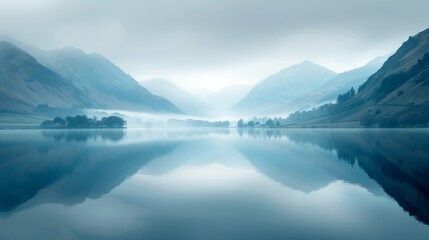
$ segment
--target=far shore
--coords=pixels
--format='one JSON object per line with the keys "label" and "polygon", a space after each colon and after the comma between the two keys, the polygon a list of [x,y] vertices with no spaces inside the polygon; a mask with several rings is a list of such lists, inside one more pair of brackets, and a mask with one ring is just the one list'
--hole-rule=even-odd
{"label": "far shore", "polygon": [[72,128],[56,127],[48,128],[35,125],[36,126],[0,126],[0,130],[94,130],[113,129],[127,129],[127,127],[100,127],[94,128],[90,127],[86,128]]}
{"label": "far shore", "polygon": [[348,130],[346,129],[355,130],[417,130],[415,129],[429,130],[429,127],[415,127],[393,128],[387,128],[373,127],[369,128],[361,127],[349,126],[327,127],[319,126],[315,127],[291,126],[286,127],[266,128],[268,127],[260,128],[242,128],[234,127],[224,128],[220,128],[212,127],[214,128],[206,127],[174,127],[158,128],[136,127],[98,127],[90,128],[92,127],[84,128],[72,128],[56,127],[48,128],[35,125],[33,126],[0,126],[0,131],[4,130],[112,130],[119,129],[117,130],[134,129],[161,130],[175,130],[198,129],[226,129],[231,130],[233,129],[245,131],[275,130],[299,129],[302,130],[320,129],[329,130]]}

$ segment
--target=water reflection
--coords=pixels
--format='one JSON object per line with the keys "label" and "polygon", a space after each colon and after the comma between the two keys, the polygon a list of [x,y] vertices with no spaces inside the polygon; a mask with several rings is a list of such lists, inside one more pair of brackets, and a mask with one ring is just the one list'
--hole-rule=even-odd
{"label": "water reflection", "polygon": [[98,130],[83,129],[77,130],[72,129],[68,130],[45,130],[41,132],[43,136],[47,137],[52,138],[57,141],[61,141],[63,140],[68,141],[85,142],[90,139],[96,141],[99,137],[102,140],[108,140],[116,142],[125,137],[126,131],[119,129],[96,129]]}
{"label": "water reflection", "polygon": [[37,193],[37,198],[31,205],[50,202],[55,202],[70,205],[81,202],[88,198],[95,199],[109,192],[128,177],[134,174],[145,164],[153,159],[169,152],[177,146],[178,142],[149,142],[138,144],[107,146],[96,144],[83,144],[89,139],[103,141],[107,139],[118,142],[125,134],[123,130],[109,130],[105,131],[91,130],[66,130],[50,131],[17,131],[5,138],[0,138],[0,154],[1,158],[0,165],[0,212],[9,212],[19,207],[28,207],[22,205],[29,200],[35,198]]}
{"label": "water reflection", "polygon": [[309,131],[297,132],[295,131],[287,133],[288,138],[299,143],[311,143],[321,147],[330,151],[336,151],[339,160],[346,161],[352,164],[357,164],[373,179],[383,188],[385,192],[395,199],[398,204],[411,215],[429,225],[429,134],[427,130],[411,130],[407,131],[395,130],[374,130],[372,131]]}
{"label": "water reflection", "polygon": [[[65,233],[76,238],[93,239],[254,239],[364,239],[424,239],[429,233],[429,226],[418,223],[429,224],[429,132],[425,130],[261,130],[193,130],[153,130],[63,131],[0,131],[0,240],[4,236],[20,240],[20,232],[43,239],[55,239]],[[36,220],[47,215],[53,217],[43,225]]]}
{"label": "water reflection", "polygon": [[[271,130],[267,131],[257,130],[241,132],[240,136],[255,139],[268,139],[272,140],[286,138],[299,145],[310,144],[336,154],[339,161],[343,161],[351,165],[357,165],[367,174],[362,176],[351,175],[349,171],[356,171],[356,168],[352,168],[333,162],[330,158],[325,158],[320,154],[316,156],[312,155],[310,147],[305,153],[275,146],[273,142],[270,149],[255,142],[238,146],[240,151],[257,167],[269,177],[286,185],[305,192],[310,192],[321,188],[338,179],[365,187],[370,191],[374,191],[375,188],[368,177],[376,181],[383,189],[389,195],[408,213],[424,223],[429,224],[429,131],[425,130],[309,130]],[[300,161],[288,161],[288,157],[298,159]],[[266,157],[269,150],[270,156]]]}

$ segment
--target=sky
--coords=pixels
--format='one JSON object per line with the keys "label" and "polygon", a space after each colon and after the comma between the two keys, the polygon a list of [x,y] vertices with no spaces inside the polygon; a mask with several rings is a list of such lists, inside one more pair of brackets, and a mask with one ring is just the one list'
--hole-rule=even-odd
{"label": "sky", "polygon": [[242,84],[253,84],[282,69],[305,60],[309,60],[338,72],[349,70],[363,65],[375,57],[388,54],[394,51],[409,37],[429,27],[429,0],[355,0],[187,0],[142,0],[138,1],[124,0],[117,1],[109,0],[0,0],[0,34],[5,34],[24,42],[46,49],[53,49],[68,46],[75,46],[89,53],[96,52],[105,56],[139,81],[152,78],[165,78],[184,88],[201,88],[218,89],[227,85]]}

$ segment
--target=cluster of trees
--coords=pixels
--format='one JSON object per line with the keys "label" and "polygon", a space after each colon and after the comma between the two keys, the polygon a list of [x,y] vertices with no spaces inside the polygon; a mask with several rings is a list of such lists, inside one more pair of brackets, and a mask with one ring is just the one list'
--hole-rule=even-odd
{"label": "cluster of trees", "polygon": [[328,115],[334,110],[337,105],[338,104],[328,103],[311,110],[305,111],[298,111],[290,114],[286,120],[286,123],[303,121],[321,117]]}
{"label": "cluster of trees", "polygon": [[167,122],[167,126],[172,127],[208,127],[225,128],[229,128],[231,122],[227,121],[217,121],[213,122],[202,120],[189,119],[183,120],[173,119],[169,119]]}
{"label": "cluster of trees", "polygon": [[286,123],[309,120],[325,116],[327,116],[332,113],[336,110],[338,106],[344,103],[353,98],[356,94],[356,90],[352,87],[350,90],[345,93],[338,95],[337,100],[335,104],[331,103],[328,103],[318,107],[312,109],[307,111],[297,111],[293,113],[292,113],[285,119],[285,123]]}
{"label": "cluster of trees", "polygon": [[267,119],[265,118],[261,119],[255,118],[251,120],[246,122],[242,119],[240,119],[237,123],[237,127],[240,128],[256,128],[254,127],[261,128],[265,127],[268,128],[272,128],[279,127],[281,126],[280,121],[278,118],[273,119],[269,118]]}
{"label": "cluster of trees", "polygon": [[339,105],[347,101],[352,98],[356,95],[356,92],[354,88],[352,87],[350,90],[345,93],[338,95],[337,100],[337,104]]}
{"label": "cluster of trees", "polygon": [[100,121],[95,117],[89,118],[85,115],[76,115],[76,117],[68,116],[64,118],[56,117],[52,120],[46,120],[41,123],[41,127],[46,128],[122,128],[126,125],[126,121],[119,117],[115,116],[103,117]]}
{"label": "cluster of trees", "polygon": [[250,120],[246,122],[241,118],[237,123],[237,128],[272,128],[279,127],[295,122],[304,121],[326,116],[334,112],[338,106],[351,99],[356,95],[356,90],[352,87],[349,91],[338,95],[336,103],[327,103],[321,106],[305,111],[297,111],[288,115],[286,118],[276,117],[272,119],[265,117],[255,117]]}

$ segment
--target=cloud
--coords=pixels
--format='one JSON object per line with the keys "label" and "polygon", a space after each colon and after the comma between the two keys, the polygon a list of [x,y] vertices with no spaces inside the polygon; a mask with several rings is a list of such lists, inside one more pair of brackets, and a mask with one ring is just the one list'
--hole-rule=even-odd
{"label": "cloud", "polygon": [[341,71],[364,64],[372,58],[393,51],[409,36],[429,27],[429,16],[426,12],[429,7],[429,1],[363,0],[359,1],[337,0],[324,1],[308,0],[217,0],[198,0],[168,1],[156,0],[134,1],[129,0],[115,1],[95,1],[73,0],[43,1],[18,0],[14,1],[0,1],[0,33],[12,35],[20,40],[45,48],[55,48],[71,45],[81,48],[89,52],[98,52],[106,56],[137,78],[168,77],[184,87],[218,87],[229,84],[254,82],[282,68],[303,60],[311,60],[337,71]]}

